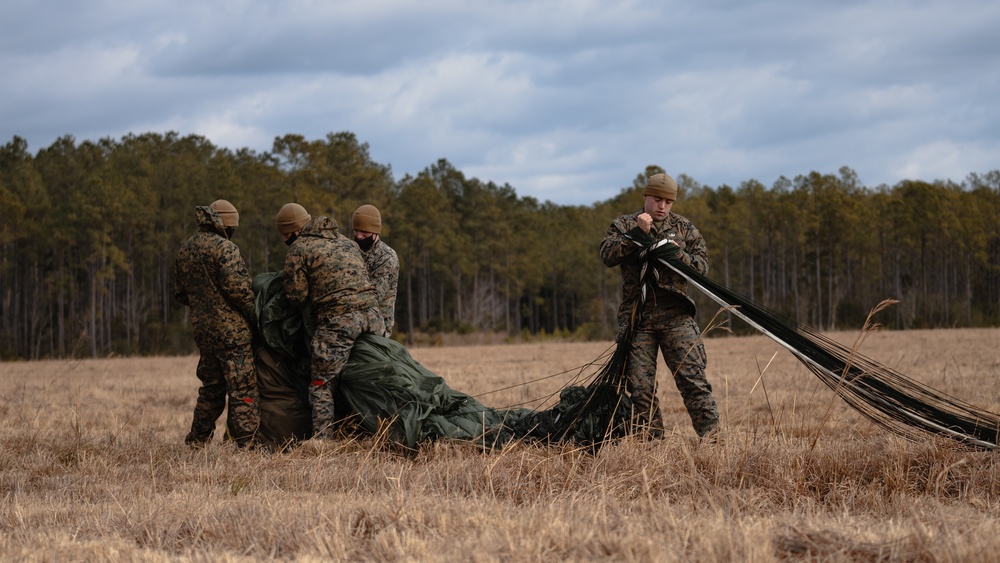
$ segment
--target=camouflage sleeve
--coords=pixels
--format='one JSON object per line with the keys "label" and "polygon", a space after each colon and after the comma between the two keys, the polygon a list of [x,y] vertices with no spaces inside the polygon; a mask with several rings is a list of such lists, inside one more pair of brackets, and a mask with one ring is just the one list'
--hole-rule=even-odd
{"label": "camouflage sleeve", "polygon": [[254,303],[255,299],[252,287],[252,281],[244,260],[237,246],[226,239],[221,257],[218,282],[221,294],[231,306],[248,320],[252,320],[254,316]]}
{"label": "camouflage sleeve", "polygon": [[691,266],[702,275],[707,275],[709,267],[707,246],[703,237],[696,227],[689,223],[687,227],[684,239],[685,243],[684,251],[682,251],[681,256],[682,261]]}
{"label": "camouflage sleeve", "polygon": [[285,277],[283,285],[286,298],[290,304],[296,307],[301,307],[305,305],[308,297],[308,282],[304,257],[294,244],[289,250],[285,261],[283,270]]}
{"label": "camouflage sleeve", "polygon": [[626,221],[627,216],[618,219],[611,224],[601,244],[600,251],[602,261],[608,267],[613,267],[618,265],[629,255],[640,249],[623,235],[630,229]]}
{"label": "camouflage sleeve", "polygon": [[394,324],[394,309],[398,288],[399,266],[398,259],[394,252],[386,253],[384,260],[375,266],[372,273],[372,281],[377,291],[379,302],[379,308],[382,314],[386,329],[386,334],[390,334]]}
{"label": "camouflage sleeve", "polygon": [[190,306],[189,298],[180,281],[180,274],[177,262],[175,260],[174,271],[174,281],[173,288],[175,300],[186,306]]}

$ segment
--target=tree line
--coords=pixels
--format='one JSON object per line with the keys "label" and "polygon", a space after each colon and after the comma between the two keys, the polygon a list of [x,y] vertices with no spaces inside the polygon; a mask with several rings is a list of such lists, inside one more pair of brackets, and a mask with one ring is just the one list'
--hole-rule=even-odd
{"label": "tree line", "polygon": [[[436,333],[491,332],[510,336],[555,335],[591,339],[614,338],[620,274],[602,265],[597,252],[607,227],[616,216],[640,209],[645,178],[664,169],[649,165],[607,200],[588,206],[560,205],[518,195],[513,187],[469,178],[443,158],[417,174],[394,179],[390,165],[372,161],[368,146],[346,131],[312,141],[297,134],[276,138],[270,152],[218,148],[203,137],[153,133],[78,143],[68,135],[33,154],[19,136],[0,148],[0,360],[192,352],[187,309],[172,299],[172,272],[176,250],[196,229],[194,208],[224,197],[241,211],[236,237],[252,275],[281,269],[286,249],[272,222],[279,207],[291,200],[302,204],[314,215],[332,215],[348,234],[351,214],[361,203],[375,204],[383,215],[383,239],[397,251],[401,265],[396,314],[397,337],[406,342]],[[797,322],[823,330],[859,327],[872,307],[887,297],[899,300],[879,321],[895,329],[998,325],[1000,315],[1000,171],[971,175],[962,182],[906,180],[893,186],[864,187],[850,168],[834,174],[809,173],[766,186],[752,179],[735,186],[708,187],[683,174],[676,178],[682,190],[674,210],[692,220],[708,241],[712,278]],[[718,312],[718,306],[695,291],[702,324]]]}

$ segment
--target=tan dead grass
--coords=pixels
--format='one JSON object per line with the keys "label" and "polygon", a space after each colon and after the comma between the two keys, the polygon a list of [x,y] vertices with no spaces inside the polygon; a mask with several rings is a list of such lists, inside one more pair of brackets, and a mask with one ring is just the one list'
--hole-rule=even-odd
{"label": "tan dead grass", "polygon": [[[962,451],[934,438],[912,444],[873,426],[847,407],[787,353],[765,337],[708,339],[709,373],[723,411],[725,431],[720,445],[698,444],[672,381],[662,376],[661,397],[671,433],[661,442],[626,440],[592,454],[570,448],[515,444],[491,453],[463,443],[426,443],[414,457],[401,456],[369,439],[307,444],[282,454],[238,451],[219,441],[200,451],[182,446],[196,395],[195,357],[0,363],[0,560],[198,561],[321,560],[535,561],[542,560],[777,561],[948,561],[997,560],[1000,549],[1000,468],[996,453]],[[410,350],[414,357],[457,389],[479,396],[486,405],[506,406],[552,395],[610,343],[549,343]],[[936,388],[996,412],[1000,410],[1000,329],[874,333],[865,342],[860,352]],[[831,335],[850,345],[856,334]]]}

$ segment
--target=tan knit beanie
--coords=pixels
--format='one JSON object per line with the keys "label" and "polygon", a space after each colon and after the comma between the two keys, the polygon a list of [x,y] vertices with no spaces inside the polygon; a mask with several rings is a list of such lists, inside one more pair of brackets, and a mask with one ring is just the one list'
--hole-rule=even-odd
{"label": "tan knit beanie", "polygon": [[663,199],[676,200],[678,192],[678,188],[677,184],[673,178],[663,173],[658,173],[649,177],[643,195],[658,197]]}
{"label": "tan knit beanie", "polygon": [[286,203],[279,211],[276,216],[275,221],[276,227],[280,234],[285,235],[299,230],[305,226],[311,219],[304,207],[297,203]]}
{"label": "tan knit beanie", "polygon": [[369,232],[377,234],[381,234],[381,218],[379,210],[373,205],[366,204],[359,207],[354,213],[352,220],[352,230]]}
{"label": "tan knit beanie", "polygon": [[220,199],[213,202],[209,207],[219,213],[222,219],[224,227],[237,227],[239,224],[239,215],[237,209],[228,200]]}

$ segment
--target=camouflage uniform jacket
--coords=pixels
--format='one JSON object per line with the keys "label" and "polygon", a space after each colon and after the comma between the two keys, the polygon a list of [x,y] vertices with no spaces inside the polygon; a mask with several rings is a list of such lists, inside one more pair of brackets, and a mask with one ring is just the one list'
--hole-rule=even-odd
{"label": "camouflage uniform jacket", "polygon": [[[618,313],[619,325],[627,321],[632,305],[640,298],[641,284],[640,275],[643,262],[638,259],[640,247],[623,236],[630,230],[638,227],[637,217],[643,212],[639,212],[621,216],[611,224],[603,241],[600,250],[603,263],[608,267],[621,266],[623,300]],[[707,274],[709,266],[705,241],[695,226],[685,217],[670,212],[664,220],[659,231],[654,224],[649,233],[657,241],[668,238],[676,242],[681,250],[680,259],[702,274]],[[687,280],[667,267],[660,264],[657,268],[659,276],[655,295],[675,296],[689,307],[692,316],[695,311],[694,301],[688,296]]]}
{"label": "camouflage uniform jacket", "polygon": [[394,323],[394,309],[397,293],[399,270],[399,265],[397,253],[379,238],[367,252],[362,251],[369,277],[376,290],[379,310],[384,321],[387,335],[391,334]]}
{"label": "camouflage uniform jacket", "polygon": [[288,251],[284,265],[284,291],[290,304],[300,307],[309,304],[316,316],[337,316],[378,306],[375,289],[369,279],[363,255],[355,242],[339,233],[337,222],[331,218],[320,215],[308,223]]}
{"label": "camouflage uniform jacket", "polygon": [[251,288],[252,281],[243,258],[236,244],[226,237],[221,215],[207,206],[200,206],[195,209],[200,230],[183,244],[175,260],[175,272],[174,295],[180,303],[189,306],[195,341],[200,349],[223,349],[251,343],[252,334],[248,319],[254,318],[254,294]]}

